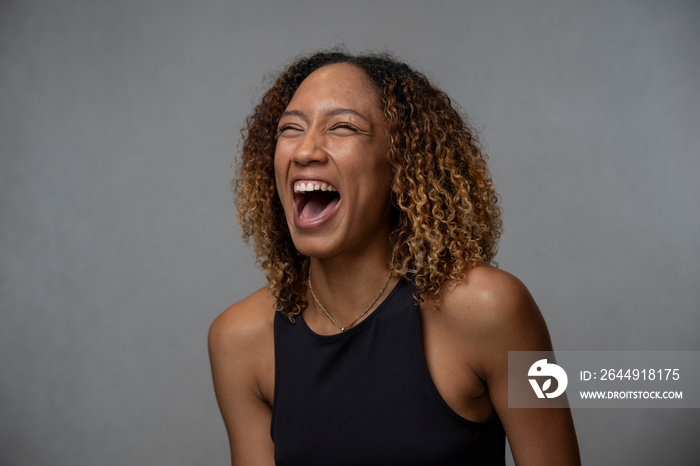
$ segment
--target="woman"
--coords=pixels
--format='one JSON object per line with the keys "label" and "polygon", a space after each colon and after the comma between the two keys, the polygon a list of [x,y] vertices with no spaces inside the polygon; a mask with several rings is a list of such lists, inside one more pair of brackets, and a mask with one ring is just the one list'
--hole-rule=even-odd
{"label": "woman", "polygon": [[284,71],[248,119],[236,192],[239,217],[245,239],[251,238],[270,285],[231,307],[213,322],[209,339],[214,385],[230,441],[232,464],[504,464],[506,434],[518,465],[579,464],[577,443],[569,410],[507,408],[507,351],[552,349],[544,320],[525,287],[515,278],[489,264],[495,255],[501,224],[497,200],[478,141],[448,99],[421,74],[387,56],[355,56],[328,51],[299,60]]}

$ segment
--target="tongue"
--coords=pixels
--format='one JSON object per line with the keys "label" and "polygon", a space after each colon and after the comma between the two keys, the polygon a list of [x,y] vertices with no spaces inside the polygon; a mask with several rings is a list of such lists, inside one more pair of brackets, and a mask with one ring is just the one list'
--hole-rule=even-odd
{"label": "tongue", "polygon": [[321,194],[311,194],[309,198],[304,206],[300,215],[301,219],[306,220],[311,220],[318,217],[323,211],[327,208],[331,201],[328,197]]}

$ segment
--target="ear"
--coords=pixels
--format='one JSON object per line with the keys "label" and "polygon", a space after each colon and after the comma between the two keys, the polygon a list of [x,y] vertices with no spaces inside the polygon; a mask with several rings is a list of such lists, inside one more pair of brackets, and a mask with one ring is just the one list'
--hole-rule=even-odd
{"label": "ear", "polygon": [[403,189],[401,187],[398,179],[396,175],[394,175],[394,178],[392,182],[392,192],[396,194],[398,194],[402,193]]}

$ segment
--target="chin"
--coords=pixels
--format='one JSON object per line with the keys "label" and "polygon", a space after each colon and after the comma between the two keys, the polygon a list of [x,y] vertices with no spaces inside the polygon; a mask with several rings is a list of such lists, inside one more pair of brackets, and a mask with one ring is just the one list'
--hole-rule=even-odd
{"label": "chin", "polygon": [[331,240],[325,235],[318,235],[299,234],[295,235],[292,235],[292,240],[295,247],[298,252],[303,255],[309,257],[317,258],[321,259],[331,257],[338,253],[338,246],[337,242]]}
{"label": "chin", "polygon": [[299,243],[295,242],[295,247],[300,254],[307,257],[320,258],[318,259],[330,257],[332,254],[331,248],[320,245],[312,244],[308,244],[307,242],[303,242]]}

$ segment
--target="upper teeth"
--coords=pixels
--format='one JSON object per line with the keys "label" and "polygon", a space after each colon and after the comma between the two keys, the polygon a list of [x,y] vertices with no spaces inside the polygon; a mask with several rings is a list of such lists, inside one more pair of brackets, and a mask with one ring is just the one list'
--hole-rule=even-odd
{"label": "upper teeth", "polygon": [[317,191],[319,190],[324,191],[337,191],[334,187],[326,183],[322,182],[307,182],[299,181],[294,184],[294,193],[304,192]]}

